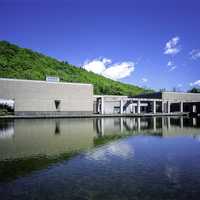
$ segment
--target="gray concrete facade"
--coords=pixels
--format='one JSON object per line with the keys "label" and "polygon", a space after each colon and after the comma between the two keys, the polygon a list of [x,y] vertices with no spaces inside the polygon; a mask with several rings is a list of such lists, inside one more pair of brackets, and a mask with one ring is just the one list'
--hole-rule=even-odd
{"label": "gray concrete facade", "polygon": [[56,82],[39,81],[29,80],[5,79],[1,78],[0,81],[0,99],[10,99],[14,100],[15,106],[14,110],[16,115],[48,115],[57,114],[55,115],[92,114],[93,112],[93,85],[89,84],[72,83]]}
{"label": "gray concrete facade", "polygon": [[39,81],[29,80],[7,79],[0,78],[0,99],[10,99],[14,100],[14,106],[15,115],[20,116],[58,116],[88,116],[92,114],[109,115],[115,114],[121,115],[132,114],[143,115],[147,113],[155,115],[159,113],[163,114],[182,113],[200,113],[200,94],[190,93],[164,92],[160,92],[148,94],[143,94],[131,97],[127,96],[103,95],[93,95],[93,85],[91,84],[57,82]]}
{"label": "gray concrete facade", "polygon": [[200,113],[200,94],[190,93],[167,92],[156,92],[158,93],[143,94],[131,97],[123,96],[108,96],[110,95],[102,96],[94,96],[94,102],[96,102],[96,113],[107,114],[112,114],[110,113],[117,114],[115,113],[122,114],[139,114],[150,113],[154,114],[159,113],[168,114],[175,113]]}
{"label": "gray concrete facade", "polygon": [[161,99],[167,101],[177,101],[194,102],[200,102],[200,94],[198,93],[193,93],[177,92],[156,92],[154,93],[144,94],[133,96],[133,98],[138,98],[142,99],[140,98],[151,99]]}

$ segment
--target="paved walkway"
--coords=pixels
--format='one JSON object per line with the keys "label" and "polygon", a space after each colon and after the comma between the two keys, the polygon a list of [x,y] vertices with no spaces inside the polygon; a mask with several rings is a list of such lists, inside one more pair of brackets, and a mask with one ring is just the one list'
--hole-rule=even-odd
{"label": "paved walkway", "polygon": [[17,116],[13,115],[5,116],[0,116],[0,119],[29,119],[50,118],[88,118],[105,117],[146,117],[163,116],[186,116],[190,114],[185,112],[183,113],[177,112],[179,113],[155,113],[157,114],[150,113],[132,114],[100,114],[82,115],[37,115]]}

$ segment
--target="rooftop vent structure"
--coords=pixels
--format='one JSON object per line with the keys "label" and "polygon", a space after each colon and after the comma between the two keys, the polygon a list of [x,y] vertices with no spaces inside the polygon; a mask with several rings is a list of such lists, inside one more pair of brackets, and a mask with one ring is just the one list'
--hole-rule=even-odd
{"label": "rooftop vent structure", "polygon": [[53,76],[46,76],[46,81],[49,82],[59,82],[60,81],[59,77]]}

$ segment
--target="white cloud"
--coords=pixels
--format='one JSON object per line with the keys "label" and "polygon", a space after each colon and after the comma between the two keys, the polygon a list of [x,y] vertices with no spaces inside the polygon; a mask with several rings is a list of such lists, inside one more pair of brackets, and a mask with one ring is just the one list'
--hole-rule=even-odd
{"label": "white cloud", "polygon": [[124,78],[128,76],[134,71],[135,67],[134,68],[134,63],[130,62],[124,62],[116,64],[115,64],[111,66],[104,71],[103,71],[102,75],[108,78],[110,78],[116,80]]}
{"label": "white cloud", "polygon": [[99,74],[111,79],[116,80],[118,80],[126,77],[130,75],[135,69],[135,63],[131,62],[114,63],[113,64],[111,60],[106,58],[100,59],[97,58],[90,61],[86,61],[82,67],[88,71],[91,71],[97,74]]}
{"label": "white cloud", "polygon": [[198,80],[192,83],[190,83],[190,86],[196,86],[200,87],[200,80]]}
{"label": "white cloud", "polygon": [[167,64],[167,66],[172,66],[173,65],[172,61],[169,61]]}
{"label": "white cloud", "polygon": [[198,49],[194,49],[189,53],[191,57],[191,59],[195,60],[200,59],[200,50]]}
{"label": "white cloud", "polygon": [[174,71],[177,67],[176,66],[172,66],[169,70],[169,72]]}
{"label": "white cloud", "polygon": [[170,72],[176,69],[178,67],[171,61],[170,60],[167,64],[168,67],[170,67],[169,69],[169,73]]}
{"label": "white cloud", "polygon": [[149,82],[148,81],[148,79],[147,78],[143,78],[141,79],[143,83]]}
{"label": "white cloud", "polygon": [[180,50],[180,46],[178,46],[178,44],[180,39],[177,35],[176,37],[174,37],[166,43],[164,50],[164,54],[171,55],[175,55],[180,52],[181,48]]}
{"label": "white cloud", "polygon": [[184,86],[182,84],[178,84],[177,87],[180,88]]}
{"label": "white cloud", "polygon": [[87,71],[91,71],[97,74],[102,74],[102,72],[107,68],[105,67],[111,63],[111,60],[104,58],[102,59],[95,59],[90,61],[86,61],[83,66],[83,68],[87,70]]}

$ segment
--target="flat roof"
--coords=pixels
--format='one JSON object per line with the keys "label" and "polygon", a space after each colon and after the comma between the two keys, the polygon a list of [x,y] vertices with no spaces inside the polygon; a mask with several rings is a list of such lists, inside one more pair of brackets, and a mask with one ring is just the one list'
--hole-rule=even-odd
{"label": "flat roof", "polygon": [[59,84],[74,85],[84,85],[93,86],[93,84],[83,83],[68,82],[51,82],[39,80],[35,80],[21,79],[4,78],[0,78],[0,80],[11,81],[27,82],[39,83],[54,84]]}
{"label": "flat roof", "polygon": [[127,97],[129,96],[121,95],[92,95],[96,98],[101,97]]}
{"label": "flat roof", "polygon": [[161,92],[164,93],[170,93],[183,94],[196,94],[200,95],[200,93],[196,93],[186,92],[175,92],[171,91],[173,92],[167,91],[165,92]]}
{"label": "flat roof", "polygon": [[200,93],[196,93],[186,92],[180,92],[166,91],[163,91],[159,92],[155,92],[147,93],[143,93],[135,95],[132,96],[134,97],[135,96],[146,95],[159,94],[167,93],[178,94],[189,94],[196,95],[200,95]]}
{"label": "flat roof", "polygon": [[165,91],[161,92],[157,92],[147,93],[143,93],[140,95],[144,94],[145,95],[152,94],[165,93],[179,94],[188,94],[192,95],[190,94],[195,95],[200,95],[200,93],[196,93],[186,92],[178,92],[168,91]]}

